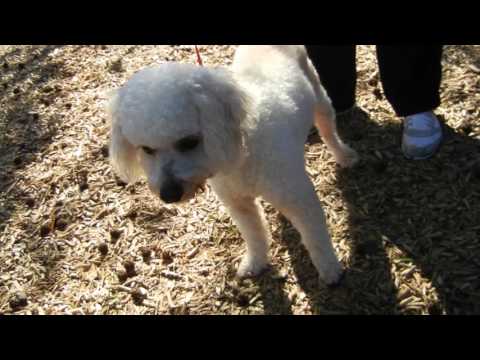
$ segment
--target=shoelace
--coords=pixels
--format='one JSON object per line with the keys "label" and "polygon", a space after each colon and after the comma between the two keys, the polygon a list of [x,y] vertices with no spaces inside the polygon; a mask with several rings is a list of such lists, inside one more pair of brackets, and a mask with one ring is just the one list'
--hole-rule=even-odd
{"label": "shoelace", "polygon": [[[440,132],[441,132],[441,128],[438,127],[435,121],[435,119],[428,115],[424,115],[414,118],[408,118],[405,125],[405,130],[406,130],[405,134],[414,137],[430,137],[435,135]],[[419,129],[419,125],[423,125],[423,127]]]}
{"label": "shoelace", "polygon": [[435,120],[429,115],[423,115],[414,117],[407,119],[407,128],[409,128],[418,129],[418,125],[421,125],[427,128],[432,131],[437,130],[437,128]]}

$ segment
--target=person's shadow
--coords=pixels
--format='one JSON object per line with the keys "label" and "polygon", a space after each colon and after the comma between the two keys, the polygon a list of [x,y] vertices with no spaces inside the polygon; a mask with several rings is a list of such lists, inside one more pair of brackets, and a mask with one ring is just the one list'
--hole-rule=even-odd
{"label": "person's shadow", "polygon": [[[340,190],[347,208],[347,230],[343,235],[348,238],[349,254],[345,279],[337,289],[329,289],[319,286],[318,275],[295,229],[280,214],[281,230],[274,235],[288,250],[297,281],[307,295],[313,314],[475,314],[480,312],[480,141],[468,136],[472,125],[466,123],[456,131],[445,126],[445,141],[438,154],[428,161],[408,161],[400,151],[401,125],[396,123],[380,124],[358,109],[355,116],[347,122],[339,122],[339,131],[342,137],[358,151],[362,160],[355,168],[346,170],[338,169],[336,187]],[[264,303],[265,313],[291,314],[291,305],[280,286],[268,273],[258,280],[262,293],[270,297]],[[275,291],[270,290],[275,281]]]}

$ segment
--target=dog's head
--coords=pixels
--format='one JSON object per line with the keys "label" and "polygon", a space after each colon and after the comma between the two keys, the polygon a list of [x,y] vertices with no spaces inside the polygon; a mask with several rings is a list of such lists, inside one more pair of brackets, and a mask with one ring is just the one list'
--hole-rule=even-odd
{"label": "dog's head", "polygon": [[248,104],[247,97],[227,70],[201,68],[196,66],[174,63],[170,63],[138,72],[129,82],[114,95],[109,107],[111,122],[111,141],[110,146],[111,160],[116,173],[126,182],[134,181],[144,174],[147,178],[150,190],[167,203],[175,203],[191,199],[199,188],[203,186],[207,179],[223,172],[228,172],[237,162],[242,153],[242,134],[241,125],[247,114]]}

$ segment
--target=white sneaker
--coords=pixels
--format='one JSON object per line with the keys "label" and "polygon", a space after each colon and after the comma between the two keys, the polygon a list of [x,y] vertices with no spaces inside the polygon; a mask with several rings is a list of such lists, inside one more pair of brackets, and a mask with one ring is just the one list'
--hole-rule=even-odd
{"label": "white sneaker", "polygon": [[407,117],[404,122],[404,126],[402,148],[405,157],[412,160],[423,160],[432,157],[437,151],[442,141],[443,137],[441,124],[433,112],[424,112]]}

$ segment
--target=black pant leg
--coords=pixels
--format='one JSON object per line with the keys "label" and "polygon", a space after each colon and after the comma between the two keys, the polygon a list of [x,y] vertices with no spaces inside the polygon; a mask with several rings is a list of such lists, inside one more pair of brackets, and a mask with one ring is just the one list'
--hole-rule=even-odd
{"label": "black pant leg", "polygon": [[307,50],[312,61],[317,70],[323,85],[332,101],[333,106],[337,112],[342,112],[348,110],[354,106],[356,102],[356,83],[357,79],[356,64],[356,46],[340,46],[306,45]]}
{"label": "black pant leg", "polygon": [[391,104],[398,116],[407,116],[426,111],[430,111],[436,109],[440,104],[440,89],[442,74],[442,67],[441,63],[443,46],[439,45],[409,46],[377,45],[377,52],[382,82],[387,99]]}

